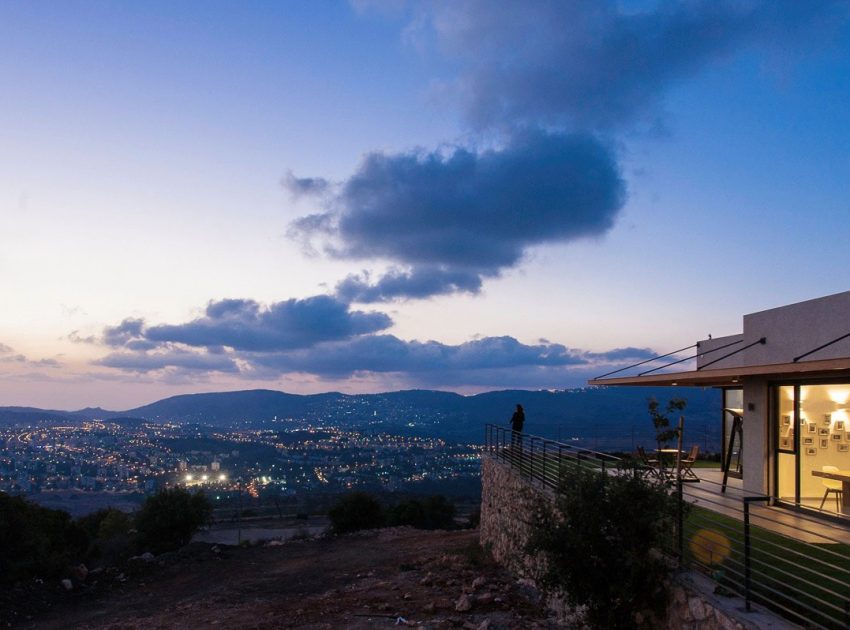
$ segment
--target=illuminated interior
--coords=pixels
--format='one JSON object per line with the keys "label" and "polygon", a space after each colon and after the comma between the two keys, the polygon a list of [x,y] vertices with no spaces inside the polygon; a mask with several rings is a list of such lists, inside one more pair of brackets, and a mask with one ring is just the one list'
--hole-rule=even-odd
{"label": "illuminated interior", "polygon": [[850,397],[850,383],[842,384],[810,385],[790,385],[778,387],[775,421],[777,486],[776,494],[779,499],[806,507],[818,509],[823,501],[823,511],[832,512],[842,511],[837,502],[842,483],[816,476],[814,472],[822,473],[825,466],[831,466],[846,472],[850,483],[850,428],[848,424],[848,401]]}

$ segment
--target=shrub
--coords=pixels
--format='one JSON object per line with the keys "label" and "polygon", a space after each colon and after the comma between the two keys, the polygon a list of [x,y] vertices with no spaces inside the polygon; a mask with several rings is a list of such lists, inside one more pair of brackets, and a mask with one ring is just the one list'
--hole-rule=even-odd
{"label": "shrub", "polygon": [[191,493],[181,487],[174,487],[161,490],[147,499],[136,516],[135,523],[142,549],[157,553],[178,549],[189,542],[193,533],[202,525],[208,521],[213,509],[203,493]]}
{"label": "shrub", "polygon": [[132,522],[130,516],[122,511],[114,508],[104,508],[80,518],[75,522],[87,533],[90,543],[87,558],[89,562],[99,560],[101,565],[110,565],[129,555],[131,551],[131,538],[129,532],[132,526]]}
{"label": "shrub", "polygon": [[380,527],[384,524],[384,513],[381,505],[376,498],[366,492],[353,492],[345,495],[330,508],[329,513],[333,533],[343,533]]}
{"label": "shrub", "polygon": [[79,563],[84,558],[88,543],[86,532],[72,521],[70,515],[62,510],[48,509],[29,502],[22,498],[0,492],[0,584],[8,585],[20,580],[36,577],[60,577],[68,565]]}
{"label": "shrub", "polygon": [[451,529],[454,525],[455,506],[446,497],[439,495],[434,495],[422,500],[413,498],[402,502],[389,509],[387,513],[387,523],[393,526],[406,525],[421,529]]}
{"label": "shrub", "polygon": [[547,500],[541,500],[529,542],[529,552],[542,554],[545,559],[541,582],[547,591],[560,593],[573,607],[586,606],[586,619],[593,627],[615,629],[636,627],[635,613],[651,610],[660,613],[667,600],[665,584],[671,565],[659,551],[674,534],[676,500],[661,485],[628,475],[620,476],[608,475],[571,466],[562,471],[562,482],[554,507]]}

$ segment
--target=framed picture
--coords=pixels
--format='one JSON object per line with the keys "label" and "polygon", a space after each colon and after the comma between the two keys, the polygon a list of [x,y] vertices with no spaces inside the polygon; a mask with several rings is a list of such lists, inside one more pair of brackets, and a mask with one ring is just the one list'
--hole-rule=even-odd
{"label": "framed picture", "polygon": [[779,448],[782,449],[789,450],[793,448],[793,444],[791,439],[787,437],[781,437],[779,443]]}
{"label": "framed picture", "polygon": [[818,431],[819,435],[824,436],[828,436],[830,433],[829,428],[823,427],[821,427]]}
{"label": "framed picture", "polygon": [[813,437],[804,437],[802,441],[803,445],[806,446],[813,446],[815,443],[815,438]]}
{"label": "framed picture", "polygon": [[824,417],[823,424],[828,426],[829,425],[831,424],[831,414],[825,414]]}
{"label": "framed picture", "polygon": [[816,434],[817,432],[817,428],[815,424],[810,422],[807,426],[807,428],[809,433]]}
{"label": "framed picture", "polygon": [[811,456],[816,456],[817,454],[817,449],[812,447],[808,447],[807,449],[806,447],[806,455]]}
{"label": "framed picture", "polygon": [[841,441],[842,437],[842,435],[837,433],[833,433],[832,435],[831,433],[831,439],[834,441]]}
{"label": "framed picture", "polygon": [[782,426],[786,427],[791,425],[791,416],[789,415],[783,415],[782,418]]}
{"label": "framed picture", "polygon": [[827,438],[820,438],[819,441],[819,447],[822,449],[827,449],[829,445],[829,439]]}
{"label": "framed picture", "polygon": [[844,443],[840,443],[842,444],[838,444],[837,448],[838,452],[850,452],[850,444]]}
{"label": "framed picture", "polygon": [[844,431],[845,426],[845,422],[843,420],[839,420],[834,423],[834,429],[837,431]]}

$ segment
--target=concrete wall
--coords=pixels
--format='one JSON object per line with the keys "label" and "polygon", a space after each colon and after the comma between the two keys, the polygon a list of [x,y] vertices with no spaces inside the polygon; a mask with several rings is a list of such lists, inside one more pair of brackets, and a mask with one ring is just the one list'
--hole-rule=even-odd
{"label": "concrete wall", "polygon": [[[719,361],[717,360],[743,346],[743,334],[738,334],[710,339],[702,340],[698,342],[698,348],[697,365],[698,369],[711,362],[718,361],[710,366],[710,369],[730,368],[743,366],[744,353],[740,352]],[[728,348],[719,349],[728,345]]]}
{"label": "concrete wall", "polygon": [[[711,369],[791,363],[794,358],[850,332],[850,291],[746,315],[743,318],[743,334],[699,341],[698,369],[727,353],[757,341],[763,337],[767,338],[765,345],[757,344],[745,350],[711,365]],[[850,357],[850,337],[849,337],[800,360],[820,360]],[[741,339],[740,343],[723,350],[704,354],[708,351]]]}
{"label": "concrete wall", "polygon": [[[540,501],[553,501],[553,492],[532,483],[506,464],[485,455],[482,460],[482,495],[480,537],[482,546],[489,549],[495,559],[518,577],[533,583],[542,567],[541,559],[528,556],[525,550],[530,531],[531,515]],[[660,627],[669,630],[688,628],[694,630],[734,630],[794,627],[783,620],[763,611],[741,612],[743,601],[739,598],[719,598],[712,593],[716,584],[704,576],[693,572],[685,572],[676,575],[670,589],[671,595],[666,618]],[[581,627],[580,616],[567,608],[562,600],[552,599],[548,604],[558,615],[564,627]]]}
{"label": "concrete wall", "polygon": [[[747,365],[761,365],[792,362],[793,358],[845,334],[850,333],[850,291],[755,313],[744,316],[744,330],[745,344],[756,340],[762,336],[768,337],[766,345],[757,345],[745,352]],[[850,337],[805,358],[801,361],[850,357]]]}
{"label": "concrete wall", "polygon": [[743,382],[744,408],[742,461],[743,471],[743,487],[747,493],[756,494],[765,494],[769,493],[768,454],[772,451],[769,447],[769,389],[767,380],[763,378],[748,378]]}

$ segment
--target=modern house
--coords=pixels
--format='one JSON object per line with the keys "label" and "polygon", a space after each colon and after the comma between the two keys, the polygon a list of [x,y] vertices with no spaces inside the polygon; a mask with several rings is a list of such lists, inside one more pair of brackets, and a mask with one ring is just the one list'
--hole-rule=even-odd
{"label": "modern house", "polygon": [[771,496],[776,504],[806,509],[824,509],[850,516],[850,326],[850,291],[745,315],[741,334],[703,340],[696,344],[696,367],[689,371],[660,373],[656,367],[634,376],[591,379],[590,385],[625,386],[700,386],[722,388],[723,403],[717,414],[723,427],[723,461],[729,475],[742,477],[744,491]]}

